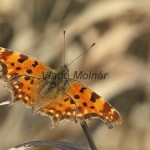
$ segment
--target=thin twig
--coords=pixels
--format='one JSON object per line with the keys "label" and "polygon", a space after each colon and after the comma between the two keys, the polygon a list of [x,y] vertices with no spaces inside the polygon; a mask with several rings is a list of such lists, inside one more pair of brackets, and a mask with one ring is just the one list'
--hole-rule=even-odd
{"label": "thin twig", "polygon": [[80,123],[81,126],[85,134],[89,144],[92,150],[97,150],[96,146],[92,137],[89,129],[86,122],[84,121],[86,120],[82,120]]}
{"label": "thin twig", "polygon": [[66,29],[63,30],[64,38],[64,66],[66,61],[65,58],[66,53],[65,55],[66,51],[65,53],[66,49],[65,39],[66,41],[65,37],[66,39],[65,35],[66,33]]}
{"label": "thin twig", "polygon": [[72,143],[64,142],[47,141],[46,141],[34,141],[26,143],[19,145],[18,145],[14,147],[9,149],[10,150],[26,150],[31,148],[42,147],[57,148],[61,149],[62,150],[89,150],[89,148],[83,147],[81,147]]}

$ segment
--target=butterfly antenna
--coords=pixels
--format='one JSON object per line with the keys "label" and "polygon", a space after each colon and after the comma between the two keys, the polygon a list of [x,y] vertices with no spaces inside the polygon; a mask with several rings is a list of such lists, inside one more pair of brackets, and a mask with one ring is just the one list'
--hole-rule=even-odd
{"label": "butterfly antenna", "polygon": [[63,30],[64,40],[64,67],[65,65],[65,60],[66,62],[65,58],[66,60],[65,56],[66,46],[65,40],[66,36],[65,38],[66,30],[66,29]]}
{"label": "butterfly antenna", "polygon": [[96,43],[94,43],[86,50],[87,51],[80,54],[80,55],[68,64],[67,63],[67,67],[70,65],[79,58],[83,55],[85,54],[83,53],[87,53]]}

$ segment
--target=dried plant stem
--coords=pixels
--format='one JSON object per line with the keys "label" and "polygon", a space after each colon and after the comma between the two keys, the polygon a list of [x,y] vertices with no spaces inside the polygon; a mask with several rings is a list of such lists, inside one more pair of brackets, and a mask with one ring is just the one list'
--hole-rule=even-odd
{"label": "dried plant stem", "polygon": [[89,144],[92,150],[97,150],[96,146],[92,137],[89,129],[86,122],[84,121],[86,120],[82,120],[80,123],[81,126],[85,134]]}
{"label": "dried plant stem", "polygon": [[78,146],[72,143],[65,142],[61,142],[47,141],[34,141],[26,143],[25,143],[14,147],[9,149],[10,150],[26,150],[32,148],[41,147],[45,148],[44,147],[54,148],[58,148],[62,150],[90,150],[87,148]]}
{"label": "dried plant stem", "polygon": [[6,102],[2,102],[1,101],[0,106],[9,105],[10,103],[10,101],[4,101]]}

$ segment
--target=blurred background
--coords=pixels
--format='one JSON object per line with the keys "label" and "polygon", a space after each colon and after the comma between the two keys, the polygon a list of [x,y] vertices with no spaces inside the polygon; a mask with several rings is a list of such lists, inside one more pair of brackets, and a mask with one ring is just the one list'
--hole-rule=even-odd
{"label": "blurred background", "polygon": [[[23,53],[41,60],[47,63],[51,67],[56,68],[64,64],[62,63],[64,44],[63,29],[67,29],[66,38],[66,63],[70,62],[90,47],[93,42],[98,43],[84,55],[69,66],[70,74],[82,70],[86,72],[90,71],[103,71],[103,73],[109,73],[105,80],[80,80],[111,103],[120,113],[123,119],[123,124],[110,130],[102,121],[93,119],[87,122],[98,149],[103,150],[150,150],[150,144],[150,76],[150,0],[12,0],[0,0],[0,46],[5,47]],[[32,110],[26,108],[24,104],[20,103],[16,103],[12,107],[4,106],[0,106],[0,150],[6,150],[16,145],[27,142],[38,140],[42,141],[46,140],[53,141],[65,141],[88,147],[89,147],[79,123],[69,122],[62,122],[55,128],[50,130],[50,119],[39,115],[32,115]],[[6,83],[0,80],[0,102],[11,100],[11,93],[5,87]],[[36,149],[37,150],[46,150],[46,148]]]}

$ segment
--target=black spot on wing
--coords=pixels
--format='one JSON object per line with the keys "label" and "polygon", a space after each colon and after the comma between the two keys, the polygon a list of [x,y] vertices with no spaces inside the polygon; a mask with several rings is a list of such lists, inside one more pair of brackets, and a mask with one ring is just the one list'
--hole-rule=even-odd
{"label": "black spot on wing", "polygon": [[78,95],[74,95],[75,100],[76,99],[80,99],[80,96]]}
{"label": "black spot on wing", "polygon": [[12,63],[11,62],[11,66],[14,66],[16,64]]}
{"label": "black spot on wing", "polygon": [[16,70],[21,70],[21,67],[16,67]]}
{"label": "black spot on wing", "polygon": [[94,92],[93,91],[90,99],[90,101],[95,102],[97,98],[98,99],[101,97],[99,95]]}
{"label": "black spot on wing", "polygon": [[91,110],[92,109],[96,108],[94,106],[90,106]]}
{"label": "black spot on wing", "polygon": [[66,102],[70,99],[68,98],[66,98],[65,97],[64,102]]}
{"label": "black spot on wing", "polygon": [[28,59],[28,56],[21,54],[19,59],[17,61],[20,63],[22,63]]}
{"label": "black spot on wing", "polygon": [[38,64],[38,62],[36,61],[33,62],[35,63],[31,65],[34,67],[36,67]]}
{"label": "black spot on wing", "polygon": [[30,69],[29,69],[25,71],[29,74],[32,74],[32,70]]}
{"label": "black spot on wing", "polygon": [[87,107],[87,103],[85,102],[83,102],[83,106],[86,107]]}
{"label": "black spot on wing", "polygon": [[30,80],[30,76],[26,76],[24,77],[25,81]]}
{"label": "black spot on wing", "polygon": [[86,87],[82,87],[79,92],[81,93],[85,93],[84,92],[87,88]]}

